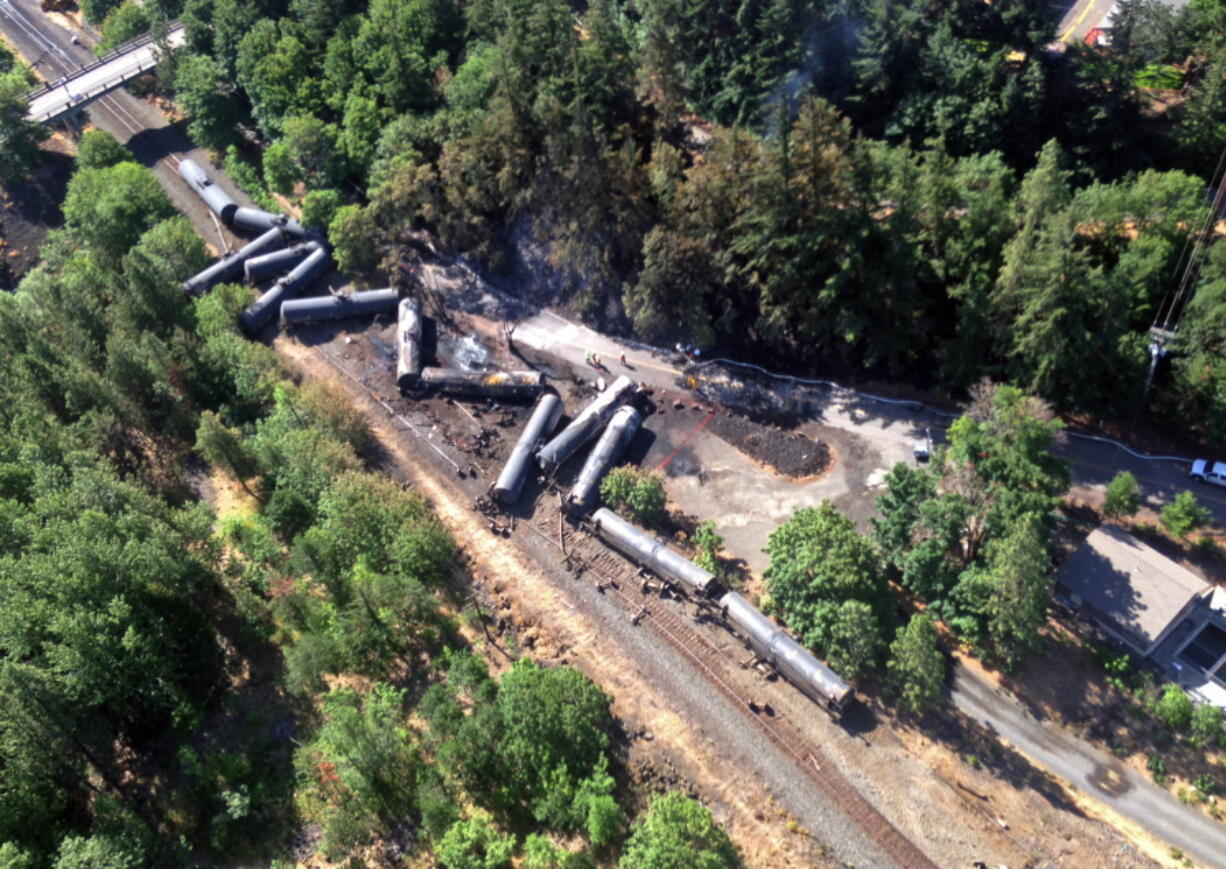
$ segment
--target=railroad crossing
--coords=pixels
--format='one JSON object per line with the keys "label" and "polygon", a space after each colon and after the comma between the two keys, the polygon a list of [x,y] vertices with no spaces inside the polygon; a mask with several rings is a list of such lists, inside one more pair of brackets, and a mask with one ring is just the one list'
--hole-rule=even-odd
{"label": "railroad crossing", "polygon": [[[73,114],[94,101],[157,66],[161,59],[162,46],[155,42],[151,36],[144,36],[124,45],[93,62],[31,92],[26,96],[29,104],[27,119],[39,123],[52,123]],[[182,23],[174,23],[166,32],[165,44],[174,49],[184,44],[185,36]]]}

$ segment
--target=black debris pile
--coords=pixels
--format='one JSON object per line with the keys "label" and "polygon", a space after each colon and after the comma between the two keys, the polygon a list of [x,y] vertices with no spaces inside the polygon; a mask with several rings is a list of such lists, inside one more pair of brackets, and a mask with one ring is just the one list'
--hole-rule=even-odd
{"label": "black debris pile", "polygon": [[775,426],[760,424],[742,416],[726,413],[718,413],[710,421],[709,428],[719,437],[756,460],[768,466],[777,473],[790,478],[807,478],[826,471],[832,460],[832,454],[828,445],[797,432],[786,432]]}

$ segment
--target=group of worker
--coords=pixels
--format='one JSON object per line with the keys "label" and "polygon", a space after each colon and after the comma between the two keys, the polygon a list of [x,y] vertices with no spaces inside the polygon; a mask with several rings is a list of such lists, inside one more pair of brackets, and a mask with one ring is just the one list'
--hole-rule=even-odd
{"label": "group of worker", "polygon": [[[585,363],[599,370],[607,370],[606,366],[602,363],[599,355],[590,351],[585,354]],[[619,356],[620,364],[624,367],[630,367],[624,353]]]}

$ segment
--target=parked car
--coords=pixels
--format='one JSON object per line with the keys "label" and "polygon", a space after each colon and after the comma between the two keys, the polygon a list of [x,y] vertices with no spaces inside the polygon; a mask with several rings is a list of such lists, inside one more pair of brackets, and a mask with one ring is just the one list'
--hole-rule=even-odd
{"label": "parked car", "polygon": [[920,439],[916,439],[913,443],[913,455],[918,462],[924,462],[928,461],[931,455],[932,447],[932,442],[930,432],[926,429],[924,438]]}
{"label": "parked car", "polygon": [[1211,465],[1207,460],[1199,459],[1192,463],[1190,475],[1193,479],[1203,482],[1207,482],[1226,487],[1226,462],[1215,462]]}

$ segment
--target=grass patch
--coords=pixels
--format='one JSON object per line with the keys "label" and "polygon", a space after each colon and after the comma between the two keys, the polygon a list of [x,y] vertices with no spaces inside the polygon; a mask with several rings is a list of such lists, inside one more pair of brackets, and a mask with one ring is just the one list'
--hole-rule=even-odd
{"label": "grass patch", "polygon": [[1149,64],[1137,72],[1134,76],[1134,85],[1140,88],[1156,90],[1176,90],[1184,86],[1185,74],[1177,68],[1168,64]]}

